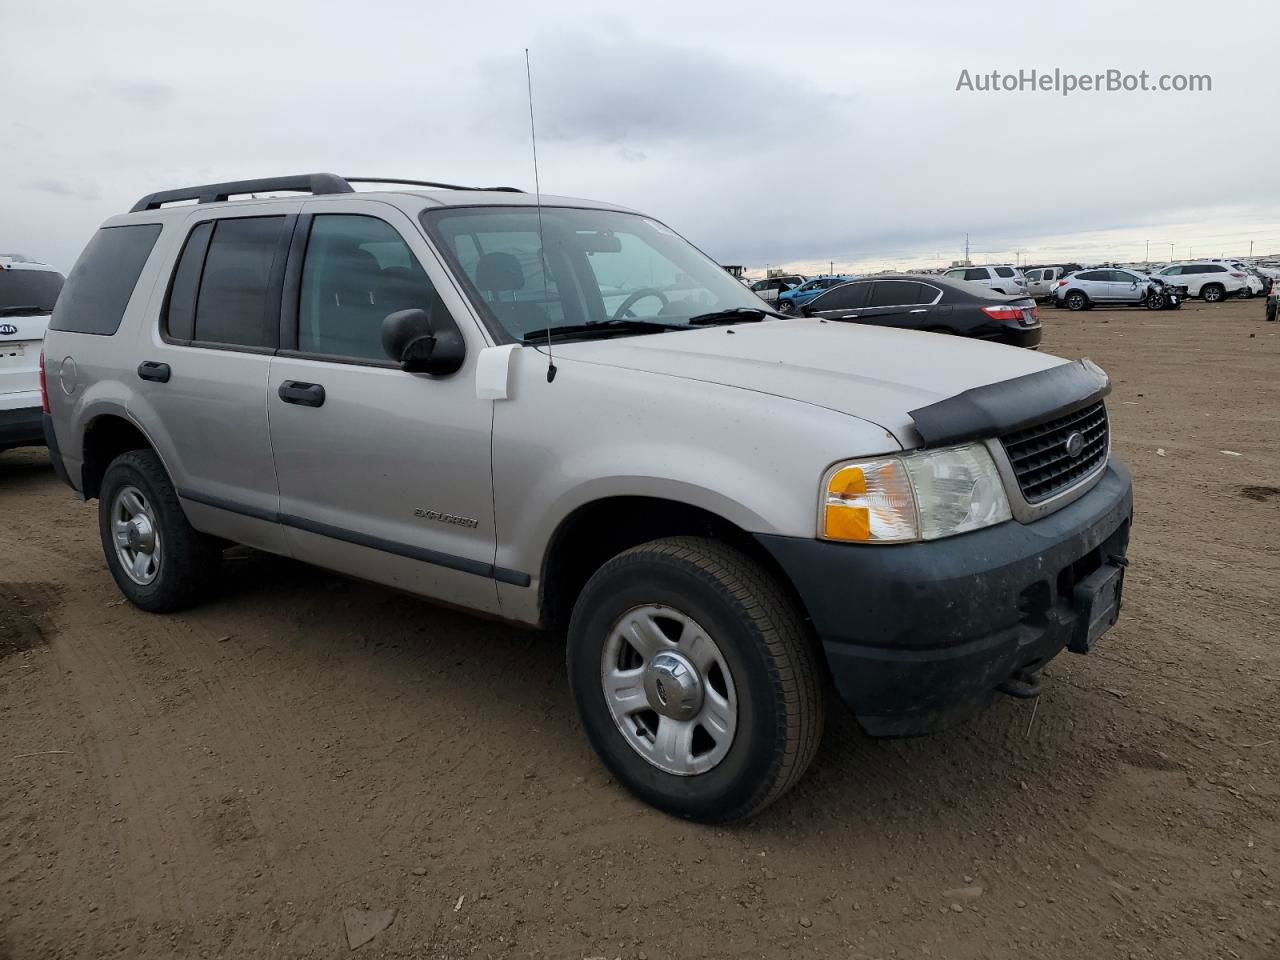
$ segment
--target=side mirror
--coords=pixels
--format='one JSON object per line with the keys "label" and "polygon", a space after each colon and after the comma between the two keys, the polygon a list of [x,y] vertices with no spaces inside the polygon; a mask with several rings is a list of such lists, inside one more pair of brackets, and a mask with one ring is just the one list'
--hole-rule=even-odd
{"label": "side mirror", "polygon": [[407,372],[447,375],[457,371],[465,360],[465,344],[460,331],[449,316],[439,321],[424,309],[414,308],[391,313],[382,322],[382,345],[387,354]]}

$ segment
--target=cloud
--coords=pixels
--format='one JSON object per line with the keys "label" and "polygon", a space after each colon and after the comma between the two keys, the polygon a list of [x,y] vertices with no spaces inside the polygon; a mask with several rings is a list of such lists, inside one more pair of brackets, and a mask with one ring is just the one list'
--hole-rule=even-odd
{"label": "cloud", "polygon": [[77,186],[62,180],[51,178],[41,178],[27,181],[23,184],[25,188],[63,198],[86,200],[100,200],[100,194],[96,187],[83,185]]}
{"label": "cloud", "polygon": [[176,92],[171,85],[154,81],[135,79],[113,78],[95,87],[96,90],[109,96],[135,106],[146,108],[155,108],[171,100]]}

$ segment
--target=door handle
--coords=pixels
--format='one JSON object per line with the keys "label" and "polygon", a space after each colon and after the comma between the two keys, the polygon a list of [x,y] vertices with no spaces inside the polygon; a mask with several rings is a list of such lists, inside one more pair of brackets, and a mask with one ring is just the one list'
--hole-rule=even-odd
{"label": "door handle", "polygon": [[281,383],[277,393],[284,402],[313,407],[321,407],[325,400],[325,391],[323,385],[287,380]]}
{"label": "door handle", "polygon": [[912,314],[918,314],[925,313],[928,311],[922,307],[918,309],[913,309],[908,312]]}
{"label": "door handle", "polygon": [[142,361],[137,368],[137,375],[144,380],[162,383],[166,383],[170,380],[171,372],[170,366],[166,363],[150,361]]}

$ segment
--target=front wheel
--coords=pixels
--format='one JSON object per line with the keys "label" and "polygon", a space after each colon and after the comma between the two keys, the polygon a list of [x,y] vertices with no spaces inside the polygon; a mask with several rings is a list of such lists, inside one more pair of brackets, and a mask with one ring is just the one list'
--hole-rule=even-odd
{"label": "front wheel", "polygon": [[1161,293],[1153,291],[1147,295],[1145,302],[1147,309],[1152,310],[1162,310],[1165,306],[1165,296]]}
{"label": "front wheel", "polygon": [[1207,302],[1214,303],[1219,302],[1224,299],[1225,290],[1221,285],[1215,284],[1211,284],[1202,288],[1201,293],[1201,298]]}
{"label": "front wheel", "polygon": [[776,308],[780,313],[789,315],[794,313],[796,309],[794,302],[791,300],[780,300],[777,304]]}
{"label": "front wheel", "polygon": [[100,535],[108,567],[121,592],[134,605],[151,612],[169,612],[187,607],[203,597],[214,579],[220,556],[219,542],[191,527],[159,457],[151,450],[133,450],[116,457],[106,469],[99,493],[99,517]]}
{"label": "front wheel", "polygon": [[1250,287],[1247,285],[1239,291],[1238,296],[1242,299],[1249,299],[1253,297],[1254,293]]}
{"label": "front wheel", "polygon": [[679,537],[654,541],[623,552],[603,565],[588,582],[575,606],[569,629],[567,659],[570,684],[585,731],[599,757],[619,780],[648,803],[677,816],[705,822],[727,823],[753,815],[783,795],[800,779],[817,749],[825,718],[825,700],[819,663],[801,617],[771,575],[745,554],[710,539]]}

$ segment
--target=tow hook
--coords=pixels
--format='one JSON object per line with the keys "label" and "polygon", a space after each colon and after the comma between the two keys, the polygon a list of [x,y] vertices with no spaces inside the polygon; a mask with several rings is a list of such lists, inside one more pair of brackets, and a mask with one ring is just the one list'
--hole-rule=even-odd
{"label": "tow hook", "polygon": [[1019,699],[1030,699],[1039,696],[1041,692],[1041,686],[1039,680],[1027,671],[1023,670],[1016,673],[997,687],[998,691]]}

